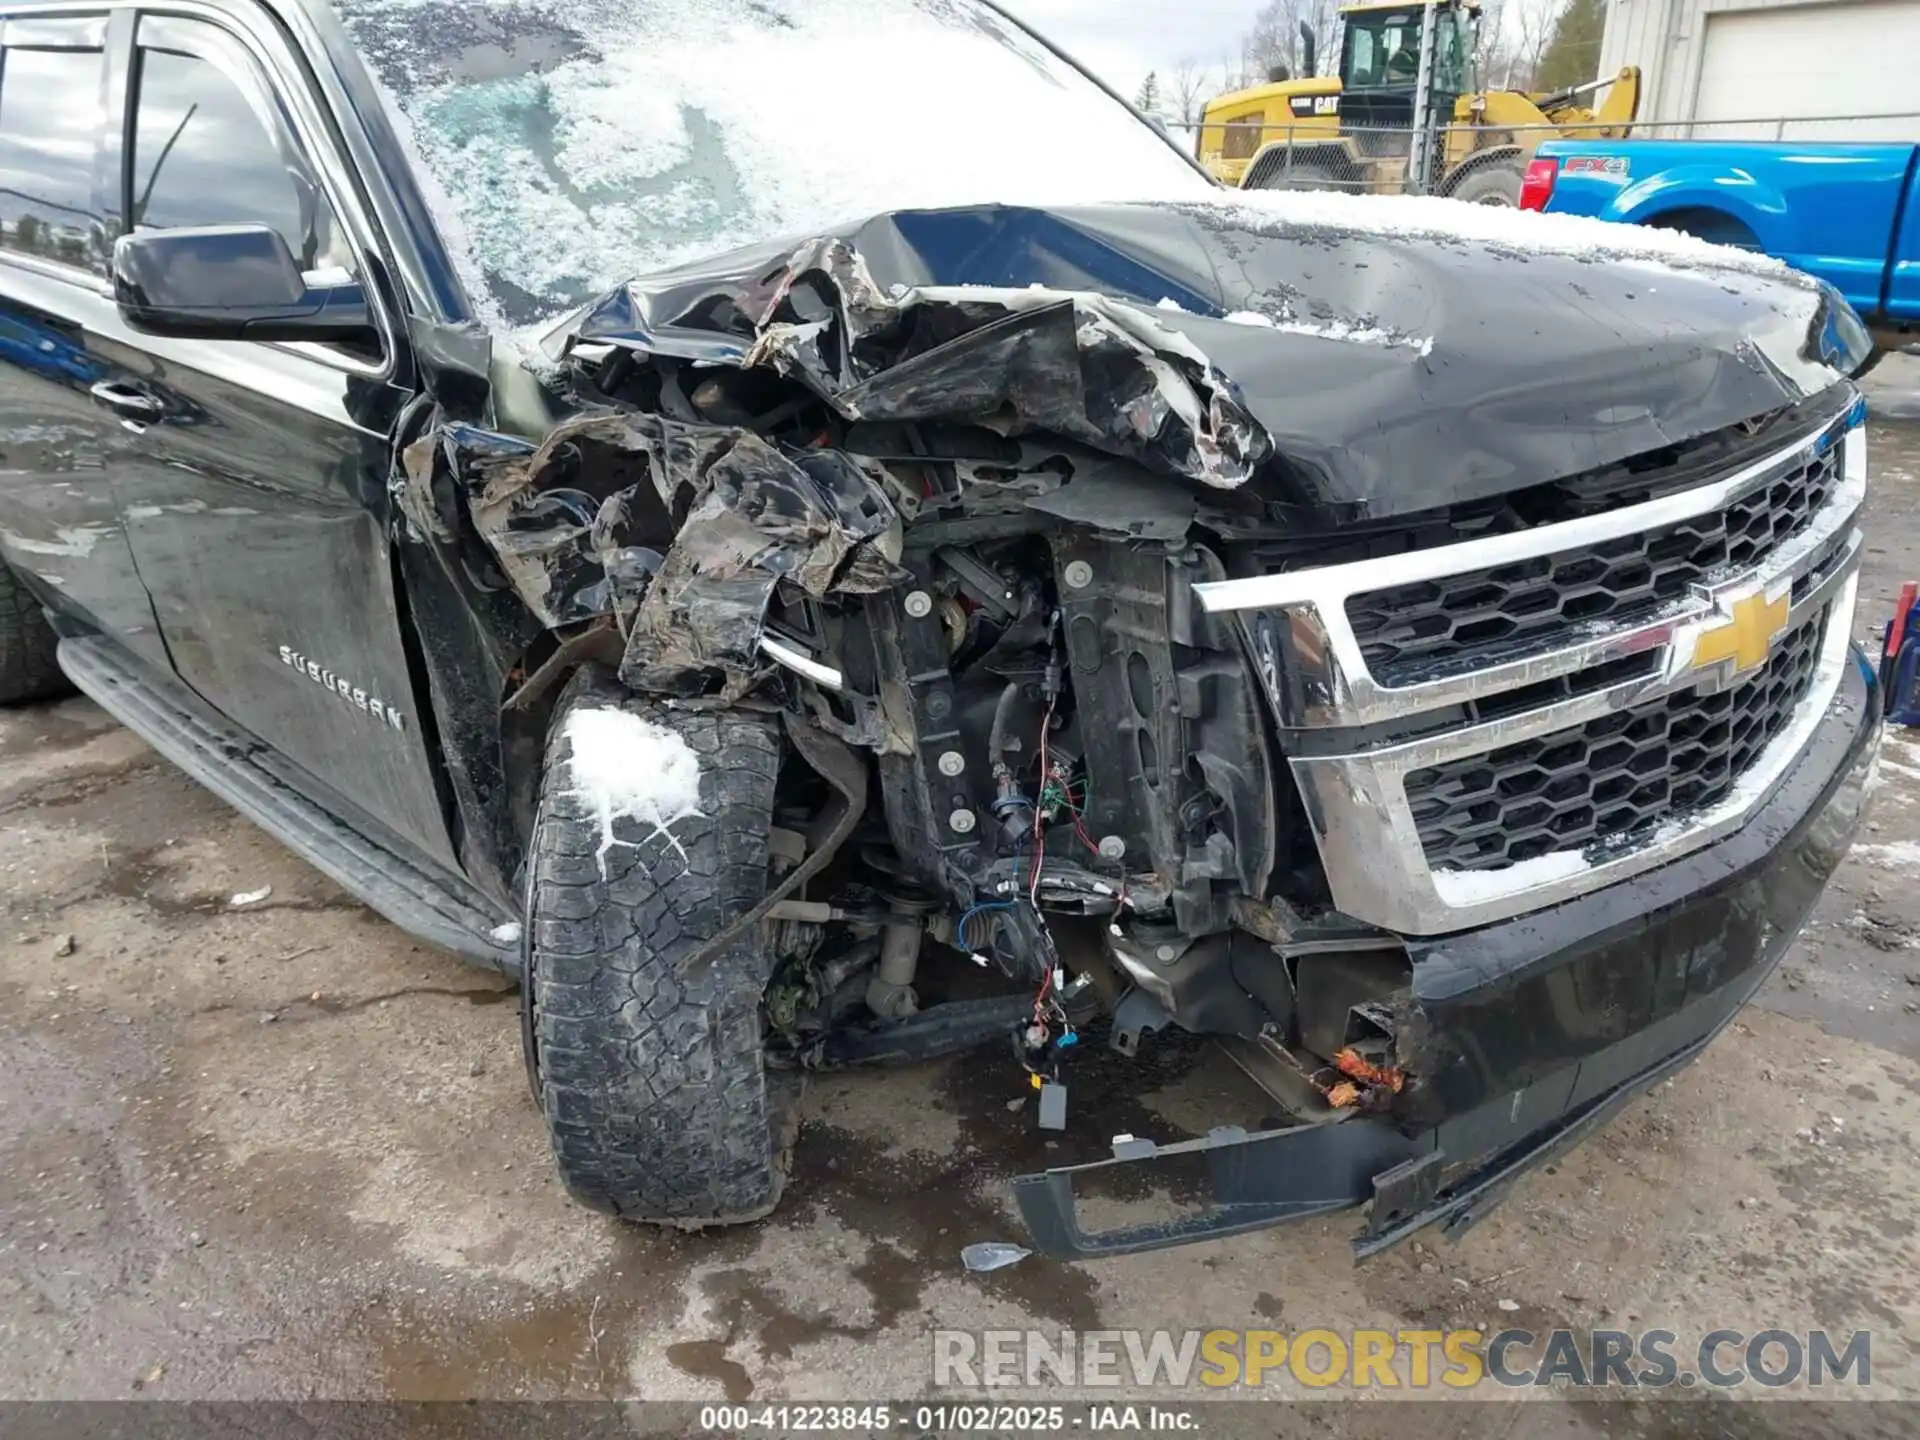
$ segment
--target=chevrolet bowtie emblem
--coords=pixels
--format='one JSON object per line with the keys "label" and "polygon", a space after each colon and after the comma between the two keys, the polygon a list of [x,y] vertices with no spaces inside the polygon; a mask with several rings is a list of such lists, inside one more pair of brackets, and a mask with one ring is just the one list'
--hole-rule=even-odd
{"label": "chevrolet bowtie emblem", "polygon": [[1750,671],[1767,661],[1774,641],[1786,631],[1789,618],[1789,595],[1784,591],[1771,600],[1761,590],[1719,601],[1725,618],[1705,622],[1697,633],[1688,667],[1698,671],[1730,662],[1734,674]]}

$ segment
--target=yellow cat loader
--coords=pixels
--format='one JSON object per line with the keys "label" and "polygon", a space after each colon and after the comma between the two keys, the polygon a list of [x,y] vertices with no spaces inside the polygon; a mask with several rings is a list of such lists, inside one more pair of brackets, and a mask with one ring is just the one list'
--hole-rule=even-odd
{"label": "yellow cat loader", "polygon": [[[1316,36],[1302,24],[1304,78],[1286,78],[1282,70],[1268,83],[1220,96],[1207,106],[1196,155],[1218,179],[1243,188],[1318,188],[1450,195],[1479,203],[1516,205],[1519,182],[1535,147],[1547,138],[1618,138],[1626,135],[1638,111],[1639,71],[1631,66],[1614,76],[1551,93],[1477,89],[1473,66],[1481,6],[1461,0],[1382,0],[1342,7],[1342,46],[1338,76],[1313,76]],[[1584,103],[1603,89],[1608,92],[1597,108]]]}

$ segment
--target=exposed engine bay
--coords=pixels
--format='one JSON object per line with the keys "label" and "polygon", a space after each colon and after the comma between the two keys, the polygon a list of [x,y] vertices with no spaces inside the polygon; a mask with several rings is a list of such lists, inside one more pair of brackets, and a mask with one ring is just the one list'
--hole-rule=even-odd
{"label": "exposed engine bay", "polygon": [[[1018,1030],[1022,1063],[1054,1083],[1100,988],[1109,1006],[1135,991],[1115,1023],[1121,1048],[1168,1024],[1255,1040],[1293,1005],[1264,945],[1241,933],[1264,1003],[1233,978],[1234,932],[1282,867],[1310,898],[1313,860],[1282,827],[1256,693],[1233,636],[1192,603],[1191,583],[1226,576],[1219,549],[1191,538],[1186,521],[1103,530],[1084,515],[1117,514],[1148,482],[1087,447],[1014,443],[981,428],[843,425],[750,372],[713,371],[684,394],[672,369],[642,368],[622,349],[580,377],[606,404],[564,424],[537,450],[478,453],[458,430],[415,456],[416,473],[458,476],[503,568],[544,590],[547,618],[613,664],[628,685],[690,704],[777,703],[871,763],[873,814],[845,841],[840,861],[774,911],[784,963],[769,985],[769,1024],[800,1064],[851,1052],[828,1037],[850,1019],[902,1022],[922,1010],[912,988],[924,935],[1023,988],[1032,1014],[974,1008],[972,1028],[926,1030],[933,1045],[977,1042],[980,1023]],[[805,796],[798,789],[789,831],[797,864],[821,812]],[[1354,1104],[1355,1085],[1330,1068],[1323,1084]],[[1066,959],[1054,924],[1078,920]],[[834,437],[833,449],[805,443],[812,426]],[[737,429],[704,418],[717,412],[746,422]]]}
{"label": "exposed engine bay", "polygon": [[[929,216],[886,216],[849,235],[733,256],[725,275],[692,271],[616,292],[548,338],[549,380],[578,407],[537,443],[450,423],[409,448],[401,509],[487,588],[514,591],[547,632],[508,707],[536,707],[573,665],[603,663],[634,691],[684,705],[777,707],[801,757],[785,795],[773,889],[747,922],[772,926],[778,960],[766,992],[768,1042],[783,1063],[806,1066],[941,1052],[1002,1031],[1043,1094],[1042,1123],[1063,1124],[1061,1077],[1088,1015],[1105,1008],[1123,1053],[1166,1026],[1230,1039],[1241,1065],[1296,1118],[1418,1109],[1420,1060],[1409,1031],[1407,951],[1399,938],[1335,911],[1269,707],[1291,676],[1264,672],[1234,625],[1196,603],[1195,584],[1412,549],[1439,533],[1490,533],[1531,523],[1526,486],[1599,472],[1688,433],[1771,414],[1805,396],[1785,366],[1702,366],[1684,395],[1637,351],[1607,391],[1618,419],[1567,426],[1559,381],[1531,378],[1562,432],[1541,434],[1516,379],[1501,414],[1477,413],[1472,445],[1454,444],[1449,372],[1415,328],[1372,317],[1364,331],[1312,327],[1327,307],[1257,272],[1297,264],[1298,237],[1212,230],[1216,267],[1233,258],[1266,308],[1223,319],[1217,280],[1131,258],[1158,231],[1184,256],[1204,225],[1174,208],[1138,207],[1080,226],[1037,212],[954,212],[939,218],[975,247],[952,285],[913,249]],[[995,285],[1011,235],[1071,273],[1100,272],[1106,288]],[[1814,389],[1835,375],[1809,342],[1831,319],[1812,291],[1799,311],[1769,312]],[[1421,250],[1375,253],[1374,294],[1423,289]],[[1364,334],[1335,356],[1342,407],[1304,378],[1292,395],[1275,378],[1326,369],[1328,334]],[[998,979],[921,995],[934,953]]]}

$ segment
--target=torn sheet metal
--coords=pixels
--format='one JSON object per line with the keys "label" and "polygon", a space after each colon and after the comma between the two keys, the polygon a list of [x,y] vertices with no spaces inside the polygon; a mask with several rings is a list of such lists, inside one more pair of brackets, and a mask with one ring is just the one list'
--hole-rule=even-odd
{"label": "torn sheet metal", "polygon": [[585,621],[636,604],[672,535],[672,526],[649,480],[662,444],[640,432],[660,425],[634,427],[643,417],[597,412],[559,424],[539,446],[464,424],[449,424],[409,448],[404,458],[408,482],[400,498],[404,512],[423,532],[445,541],[458,526],[446,508],[454,496],[464,501],[474,527],[509,581],[542,625],[555,628]]}
{"label": "torn sheet metal", "polygon": [[[1221,488],[1240,486],[1272,452],[1267,435],[1238,399],[1237,388],[1192,340],[1133,305],[1093,292],[970,285],[880,287],[863,255],[847,239],[825,236],[787,254],[773,283],[729,318],[750,326],[750,339],[726,356],[746,368],[769,367],[804,383],[848,420],[881,422],[939,419],[977,424],[1007,434],[1045,432]],[[645,345],[659,338],[643,317],[646,300],[629,286],[590,310],[573,333],[578,340]],[[722,358],[709,348],[700,358]]]}
{"label": "torn sheet metal", "polygon": [[882,488],[851,458],[832,450],[791,453],[744,430],[679,422],[658,415],[601,409],[562,422],[537,447],[470,427],[451,424],[408,450],[402,507],[419,528],[444,540],[454,532],[442,491],[463,496],[474,529],[496,557],[505,576],[543,625],[558,629],[612,614],[626,637],[620,673],[630,684],[659,693],[700,693],[719,677],[736,690],[758,668],[757,650],[767,604],[781,579],[816,599],[830,592],[868,593],[891,585],[900,552],[901,522]]}
{"label": "torn sheet metal", "polygon": [[[800,381],[845,417],[986,425],[1014,437],[1050,434],[1174,475],[1339,520],[1390,517],[1479,500],[1593,470],[1780,410],[1838,383],[1860,358],[1838,293],[1807,277],[1772,278],[1708,261],[1683,267],[1610,264],[1606,254],[1529,253],[1466,236],[1374,232],[1324,216],[1221,206],[1134,204],[1049,209],[996,206],[883,214],[804,242],[763,244],[627,283],[549,334],[541,346],[556,365],[581,341],[721,367],[776,369]],[[1418,337],[1419,343],[1362,343],[1374,337]]]}
{"label": "torn sheet metal", "polygon": [[850,458],[833,450],[790,455],[750,434],[738,433],[724,449],[708,456],[696,472],[657,472],[662,497],[676,514],[689,504],[673,545],[631,621],[620,677],[628,686],[656,693],[695,693],[716,673],[729,677],[729,688],[754,671],[766,609],[779,582],[786,579],[808,596],[873,593],[892,585],[901,546],[900,519],[878,485]]}

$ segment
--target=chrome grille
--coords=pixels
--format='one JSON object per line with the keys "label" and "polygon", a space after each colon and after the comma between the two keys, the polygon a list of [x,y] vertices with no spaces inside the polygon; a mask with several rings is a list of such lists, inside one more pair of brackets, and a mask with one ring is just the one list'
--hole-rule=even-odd
{"label": "chrome grille", "polygon": [[1737,497],[1723,509],[1659,528],[1501,566],[1354,595],[1347,603],[1347,615],[1369,668],[1388,687],[1432,665],[1451,667],[1471,660],[1475,652],[1548,643],[1577,624],[1626,623],[1687,595],[1695,583],[1752,566],[1805,527],[1827,505],[1840,479],[1837,446],[1784,471],[1766,487]]}
{"label": "chrome grille", "polygon": [[1457,870],[1493,869],[1599,841],[1630,843],[1653,825],[1722,801],[1770,743],[1786,729],[1813,680],[1826,618],[1823,612],[1778,641],[1769,662],[1751,677],[1724,689],[1682,691],[1563,730],[1406,775],[1406,796],[1429,865]]}
{"label": "chrome grille", "polygon": [[1863,407],[1849,391],[1804,432],[1683,486],[1565,520],[1315,568],[1249,575],[1194,587],[1208,613],[1236,617],[1253,665],[1287,733],[1288,763],[1312,825],[1334,905],[1349,915],[1407,935],[1447,933],[1522,914],[1661,865],[1736,829],[1793,763],[1836,693],[1845,667],[1863,538],[1856,522],[1867,489]]}

